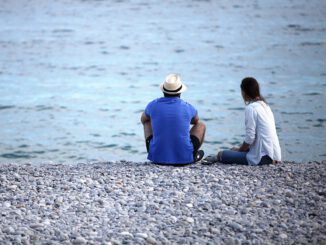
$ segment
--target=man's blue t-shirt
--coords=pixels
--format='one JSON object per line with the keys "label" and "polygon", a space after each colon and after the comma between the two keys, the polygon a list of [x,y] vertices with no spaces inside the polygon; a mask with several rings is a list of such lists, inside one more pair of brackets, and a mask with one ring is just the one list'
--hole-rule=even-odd
{"label": "man's blue t-shirt", "polygon": [[153,132],[153,137],[150,143],[148,159],[156,163],[177,163],[175,164],[189,163],[193,162],[193,145],[190,138],[189,130],[191,121],[197,114],[196,109],[191,105],[178,97],[164,97],[155,100],[149,103],[146,108],[145,111],[146,116],[150,118]]}

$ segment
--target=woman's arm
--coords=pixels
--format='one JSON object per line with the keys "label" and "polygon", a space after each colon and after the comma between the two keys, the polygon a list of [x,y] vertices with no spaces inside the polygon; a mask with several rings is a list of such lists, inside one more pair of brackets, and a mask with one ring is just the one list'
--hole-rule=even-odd
{"label": "woman's arm", "polygon": [[248,144],[244,141],[240,147],[235,147],[231,148],[231,150],[236,151],[242,152],[246,152],[249,151],[250,148],[250,144]]}
{"label": "woman's arm", "polygon": [[256,111],[251,107],[246,107],[245,116],[245,122],[246,134],[244,142],[242,144],[239,148],[235,147],[234,146],[231,150],[243,152],[245,152],[249,151],[250,147],[250,145],[254,143],[256,136],[256,116],[257,118]]}
{"label": "woman's arm", "polygon": [[245,152],[249,151],[250,147],[250,144],[248,144],[244,141],[240,147],[239,150],[241,152]]}
{"label": "woman's arm", "polygon": [[248,147],[252,144],[254,143],[256,136],[256,127],[257,113],[253,107],[249,106],[247,106],[245,112],[245,129],[246,133],[244,141],[243,145],[242,143],[243,148],[241,149],[246,149],[246,147]]}

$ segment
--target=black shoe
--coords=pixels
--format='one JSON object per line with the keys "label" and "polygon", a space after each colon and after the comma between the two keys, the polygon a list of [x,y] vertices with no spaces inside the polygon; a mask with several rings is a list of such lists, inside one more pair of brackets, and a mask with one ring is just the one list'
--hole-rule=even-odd
{"label": "black shoe", "polygon": [[202,150],[198,150],[195,156],[194,162],[198,162],[203,159],[204,155],[204,151]]}
{"label": "black shoe", "polygon": [[210,165],[215,163],[219,161],[218,160],[217,155],[210,155],[206,157],[202,162],[202,164],[206,165]]}

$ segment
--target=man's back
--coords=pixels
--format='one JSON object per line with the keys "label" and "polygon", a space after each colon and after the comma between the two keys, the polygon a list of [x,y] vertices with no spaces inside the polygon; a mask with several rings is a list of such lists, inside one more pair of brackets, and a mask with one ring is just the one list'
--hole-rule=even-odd
{"label": "man's back", "polygon": [[157,163],[189,163],[193,162],[193,145],[190,138],[189,128],[191,121],[197,114],[197,112],[195,108],[178,97],[162,97],[164,98],[157,99],[148,104],[145,110],[146,116],[150,118],[153,131],[153,138],[150,143],[148,159]]}

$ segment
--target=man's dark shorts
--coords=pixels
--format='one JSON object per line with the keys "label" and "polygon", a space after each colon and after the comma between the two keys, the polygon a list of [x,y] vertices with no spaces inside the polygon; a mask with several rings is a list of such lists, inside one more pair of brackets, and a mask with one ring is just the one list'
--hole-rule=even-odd
{"label": "man's dark shorts", "polygon": [[193,135],[190,135],[191,140],[194,148],[194,160],[196,155],[200,147],[200,140],[198,139],[199,138]]}
{"label": "man's dark shorts", "polygon": [[[198,149],[199,151],[200,145],[200,140],[198,139],[199,138],[193,135],[190,135],[191,141],[193,145],[194,150],[193,153],[194,159],[195,159]],[[150,143],[153,137],[151,134],[146,140],[146,144],[147,152],[149,152]]]}

